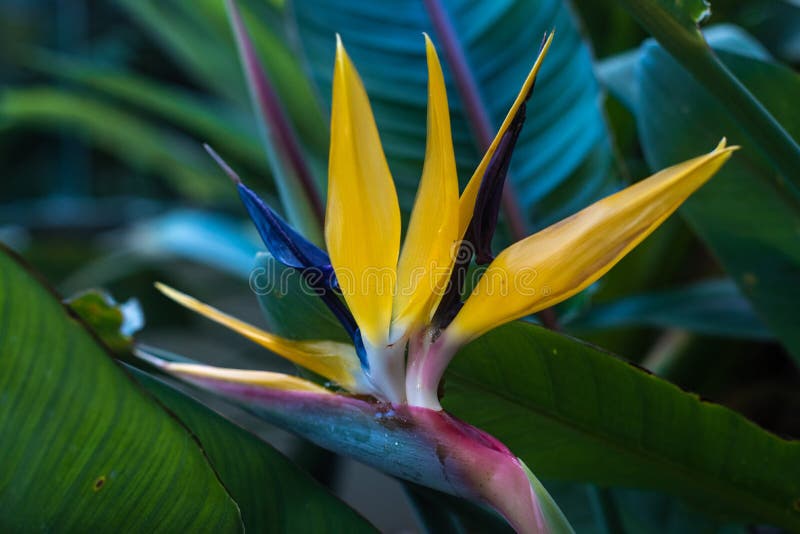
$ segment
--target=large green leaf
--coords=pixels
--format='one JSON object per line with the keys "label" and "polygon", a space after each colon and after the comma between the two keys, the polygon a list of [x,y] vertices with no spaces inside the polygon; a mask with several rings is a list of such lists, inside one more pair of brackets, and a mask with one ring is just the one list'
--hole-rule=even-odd
{"label": "large green leaf", "polygon": [[[743,128],[731,118],[724,107],[654,42],[644,44],[637,72],[638,96],[636,112],[639,132],[648,162],[655,169],[687,158],[713,145],[723,136],[743,147],[710,183],[687,202],[682,212],[749,299],[770,328],[796,358],[800,359],[800,331],[797,327],[797,303],[800,299],[800,233],[800,202],[773,184],[775,173],[770,164],[752,144]],[[800,94],[800,76],[777,64],[720,50],[718,54],[732,72],[756,95],[796,138],[800,138],[800,109],[790,96]]]}
{"label": "large green leaf", "polygon": [[[559,0],[510,0],[477,2],[455,0],[442,2],[459,36],[492,126],[499,126],[533,62],[544,32],[555,28],[555,39],[540,74],[510,172],[520,204],[537,227],[570,214],[610,190],[614,183],[611,168],[611,152],[589,48],[584,43],[567,6]],[[415,0],[396,2],[310,1],[294,2],[292,8],[307,59],[325,105],[329,107],[336,31],[340,34],[366,85],[403,208],[408,210],[414,198],[425,152],[427,76],[422,31],[429,33],[440,48],[448,90],[456,155],[461,183],[468,179],[482,155],[477,146],[442,46],[423,4]]]}
{"label": "large green leaf", "polygon": [[0,440],[3,444],[0,465],[0,527],[4,531],[201,531],[233,532],[242,529],[239,511],[210,466],[196,438],[132,381],[63,305],[9,254],[0,252]]}
{"label": "large green leaf", "polygon": [[[196,400],[155,377],[135,368],[126,366],[128,371],[199,439],[206,455],[239,507],[246,531],[259,532],[374,532],[373,528],[355,512],[329,493],[318,483],[271,446]],[[126,323],[126,305],[120,306],[108,295],[97,292],[87,292],[69,301],[69,305],[107,345],[123,356],[134,350],[128,331],[132,325]]]}
{"label": "large green leaf", "polygon": [[549,486],[551,493],[569,518],[576,531],[585,534],[649,533],[670,534],[688,534],[692,533],[717,534],[745,534],[749,531],[744,525],[722,524],[703,514],[702,509],[689,506],[679,500],[657,492],[617,488],[602,488],[583,484],[551,482]]}
{"label": "large green leaf", "polygon": [[180,418],[202,443],[206,454],[228,490],[239,505],[246,530],[252,532],[312,532],[316,533],[339,532],[375,532],[374,527],[354,511],[328,492],[323,487],[271,446],[198,402],[161,381],[134,369],[134,375],[154,396]]}
{"label": "large green leaf", "polygon": [[717,102],[723,106],[732,121],[740,127],[745,141],[764,155],[773,172],[767,177],[775,187],[796,201],[800,201],[800,179],[797,175],[797,170],[800,166],[800,146],[771,106],[734,71],[729,68],[723,58],[717,56],[708,46],[697,25],[709,16],[709,3],[705,0],[622,0],[623,4],[668,52],[704,87],[713,93]]}
{"label": "large green leaf", "polygon": [[796,531],[800,526],[800,442],[785,441],[765,431],[729,409],[705,401],[600,350],[573,339],[529,324],[514,322],[474,341],[457,356],[446,376],[444,406],[458,416],[501,439],[542,478],[593,482],[598,484],[654,489],[686,498],[708,512],[732,519],[775,524]]}

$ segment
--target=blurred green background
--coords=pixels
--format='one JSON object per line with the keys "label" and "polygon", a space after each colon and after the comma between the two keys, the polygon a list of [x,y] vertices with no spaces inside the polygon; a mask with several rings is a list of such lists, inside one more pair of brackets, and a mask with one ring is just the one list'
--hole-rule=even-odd
{"label": "blurred green background", "polygon": [[[273,170],[265,157],[222,0],[0,0],[0,240],[20,252],[66,296],[91,287],[103,287],[119,299],[138,298],[148,322],[139,339],[207,362],[234,365],[244,362],[274,368],[286,365],[247,342],[178,308],[155,292],[151,284],[158,279],[256,323],[260,310],[246,283],[256,252],[262,248],[239,206],[236,193],[200,146],[210,142],[272,205],[279,205]],[[709,250],[700,215],[690,210],[686,219],[675,217],[600,282],[556,310],[564,330],[626,357],[688,389],[741,412],[778,435],[800,438],[800,376],[789,352],[742,294],[738,272],[720,263],[720,249]],[[647,120],[626,101],[644,90],[636,76],[657,64],[657,73],[679,67],[664,63],[638,23],[617,2],[578,0],[571,2],[513,2],[515,10],[534,9],[534,22],[509,8],[495,16],[508,18],[509,34],[520,35],[550,23],[564,47],[551,53],[552,90],[543,78],[533,98],[544,114],[550,95],[570,94],[561,111],[576,109],[577,116],[545,136],[547,117],[533,113],[527,127],[534,139],[515,156],[536,168],[512,168],[530,231],[542,227],[622,185],[648,175],[654,160],[679,161],[678,150],[653,156],[642,143]],[[424,138],[409,133],[390,109],[397,97],[384,88],[387,81],[421,65],[406,57],[380,61],[359,38],[357,16],[332,1],[330,15],[317,12],[317,2],[242,1],[246,21],[319,185],[324,188],[330,60],[333,53],[333,32],[314,17],[324,17],[342,33],[370,91],[404,210],[410,206],[424,148]],[[715,1],[707,24],[726,51],[776,62],[795,72],[800,65],[800,4],[787,0]],[[398,485],[354,463],[339,464],[262,425],[262,432],[340,492],[381,529],[395,532],[415,527]],[[536,51],[509,36],[480,32],[479,17],[463,14],[464,31],[476,43],[473,58],[483,58],[488,66],[475,65],[493,116],[501,115]],[[461,181],[467,179],[477,154],[466,125],[453,118]],[[695,142],[694,155],[712,148],[704,136],[676,128],[672,135]],[[408,2],[396,5],[396,21],[413,21],[425,11],[422,3],[412,12]],[[513,70],[490,68],[506,49],[514,52]],[[410,29],[398,42],[423,50],[419,33]],[[612,496],[623,508],[645,497],[620,491]],[[424,100],[397,111],[424,119]],[[538,163],[536,147],[562,151]],[[800,93],[785,94],[785,108],[800,106]],[[694,89],[687,82],[686,105],[689,110]]]}

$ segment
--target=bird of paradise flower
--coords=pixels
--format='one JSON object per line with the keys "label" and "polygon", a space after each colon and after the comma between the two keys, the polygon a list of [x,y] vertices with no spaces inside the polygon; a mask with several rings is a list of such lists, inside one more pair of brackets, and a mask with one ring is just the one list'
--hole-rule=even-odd
{"label": "bird of paradise flower", "polygon": [[[325,224],[326,253],[300,235],[255,194],[215,152],[211,153],[236,184],[241,198],[271,255],[301,273],[345,328],[353,343],[286,339],[254,327],[162,284],[156,285],[168,297],[330,381],[325,385],[282,373],[222,368],[164,360],[142,350],[140,356],[172,375],[235,400],[265,418],[331,450],[350,456],[402,478],[491,506],[519,532],[568,532],[572,529],[545,490],[527,467],[496,439],[442,411],[437,394],[442,375],[459,348],[493,328],[560,303],[595,282],[666,219],[723,165],[736,147],[726,147],[724,138],[714,151],[666,169],[512,245],[493,258],[491,245],[507,170],[539,69],[553,40],[550,34],[499,130],[468,183],[459,196],[445,83],[435,47],[425,35],[428,70],[427,147],[422,175],[402,249],[400,245],[401,221],[396,192],[364,86],[338,37],[334,70],[328,193]],[[488,267],[464,300],[464,275],[471,260]]]}

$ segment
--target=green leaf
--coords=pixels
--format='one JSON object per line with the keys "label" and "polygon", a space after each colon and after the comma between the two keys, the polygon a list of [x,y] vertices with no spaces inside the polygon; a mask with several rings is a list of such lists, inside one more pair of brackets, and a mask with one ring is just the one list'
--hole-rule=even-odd
{"label": "green leaf", "polygon": [[246,102],[246,89],[235,60],[236,54],[233,42],[225,32],[225,27],[218,24],[207,16],[207,10],[198,9],[189,2],[142,0],[117,0],[117,4],[125,10],[157,39],[176,62],[180,66],[197,81],[215,92],[241,104]]}
{"label": "green leaf", "polygon": [[[735,122],[724,107],[654,42],[644,44],[637,74],[639,99],[636,112],[640,138],[651,168],[660,168],[692,156],[714,145],[719,138],[726,135],[731,143],[743,146],[713,180],[690,199],[682,210],[692,227],[709,246],[724,268],[739,286],[769,327],[796,359],[800,362],[800,331],[797,327],[796,311],[800,293],[800,201],[774,185],[775,172],[770,164],[750,141],[744,128]],[[800,94],[800,76],[779,64],[721,51],[719,57],[769,109],[795,137],[800,138],[800,110],[788,95]]]}
{"label": "green leaf", "polygon": [[231,274],[243,279],[248,279],[252,274],[253,259],[261,246],[259,238],[248,221],[243,222],[226,216],[198,210],[177,209],[156,217],[145,220],[116,234],[117,244],[116,252],[137,254],[152,262],[159,261],[166,263],[179,259],[187,260]]}
{"label": "green leaf", "polygon": [[[600,61],[596,67],[598,78],[611,95],[617,98],[632,112],[636,110],[638,94],[638,89],[636,69],[640,59],[641,49],[633,49]],[[717,24],[703,29],[703,35],[707,42],[716,50],[721,50],[748,55],[757,59],[770,60],[770,54],[757,40],[739,27],[731,24]]]}
{"label": "green leaf", "polygon": [[228,490],[239,506],[246,532],[312,532],[316,533],[339,532],[377,532],[374,528],[357,513],[327,491],[307,474],[271,446],[227,419],[163,382],[140,371],[131,369],[137,380],[184,423],[202,443],[206,454]]}
{"label": "green leaf", "polygon": [[[222,1],[210,0],[117,0],[118,4],[130,13],[148,31],[157,39],[178,64],[203,85],[215,93],[241,105],[241,109],[249,111],[245,83],[238,63],[235,45]],[[243,7],[243,14],[258,50],[277,90],[303,140],[314,153],[327,151],[326,124],[310,84],[295,54],[287,44],[287,39],[280,31],[283,15],[272,8],[265,7],[255,13]]]}
{"label": "green leaf", "polygon": [[136,168],[143,168],[169,180],[170,184],[187,197],[197,199],[210,199],[233,194],[228,184],[215,173],[211,174],[211,166],[201,148],[177,133],[158,128],[96,98],[74,94],[57,89],[32,87],[23,89],[11,89],[0,93],[0,117],[5,127],[36,126],[51,128],[55,126],[71,128],[77,133],[90,139],[93,143]]}
{"label": "green leaf", "polygon": [[780,59],[789,64],[795,64],[800,63],[800,40],[798,36],[798,28],[800,28],[800,4],[792,0],[758,0],[741,6],[736,12],[737,16],[736,20],[751,32]]}
{"label": "green leaf", "polygon": [[641,22],[650,32],[655,33],[651,28],[676,24],[687,33],[693,33],[697,31],[697,26],[705,21],[711,14],[710,3],[706,0],[632,0],[627,2],[633,12],[641,17],[645,22]]}
{"label": "green leaf", "polygon": [[251,289],[256,293],[262,312],[269,326],[268,331],[292,339],[324,339],[345,342],[352,341],[340,323],[323,302],[303,280],[300,272],[277,261],[267,252],[257,254],[255,267],[250,278]]}
{"label": "green leaf", "polygon": [[730,279],[706,281],[675,289],[625,297],[606,303],[596,305],[565,325],[572,332],[584,332],[593,330],[634,326],[644,326],[662,328],[678,328],[702,334],[740,338],[770,340],[773,336],[753,311],[749,303]]}
{"label": "green leaf", "polygon": [[254,114],[279,197],[289,222],[309,240],[319,245],[323,244],[322,228],[324,221],[324,208],[316,178],[303,156],[302,149],[285,111],[284,107],[263,66],[235,0],[226,0],[225,5],[238,49],[239,59],[248,88]]}
{"label": "green leaf", "polygon": [[0,515],[0,528],[7,531],[190,531],[209,530],[227,532],[242,530],[238,508],[222,486],[195,438],[127,376],[97,342],[54,296],[8,252],[0,254],[0,439],[4,449],[0,459],[0,509],[10,512]]}
{"label": "green leaf", "polygon": [[[612,157],[597,83],[593,74],[591,52],[583,40],[567,6],[559,0],[509,0],[501,2],[442,1],[457,32],[493,128],[500,125],[532,64],[544,33],[555,28],[555,39],[540,73],[512,164],[510,175],[527,219],[538,227],[571,214],[616,186],[611,169]],[[348,51],[364,80],[404,211],[411,209],[425,154],[427,77],[422,31],[427,32],[438,46],[444,66],[450,104],[455,151],[462,185],[470,177],[481,156],[447,62],[441,42],[426,11],[418,1],[388,2],[312,1],[295,2],[292,9],[310,69],[320,88],[320,98],[329,108],[334,52],[334,32],[339,32]]]}
{"label": "green leaf", "polygon": [[749,89],[746,80],[739,78],[708,46],[696,25],[705,15],[701,5],[706,3],[702,0],[623,0],[624,5],[668,52],[701,84],[710,91],[740,127],[747,144],[761,151],[774,171],[769,178],[774,187],[800,203],[800,177],[796,174],[800,165],[800,146],[787,129],[776,117],[780,117],[763,98]]}
{"label": "green leaf", "polygon": [[[682,534],[695,533],[718,534],[744,534],[748,532],[747,527],[730,524],[722,524],[704,515],[701,508],[690,507],[676,499],[656,492],[618,488],[600,488],[583,484],[567,483],[548,483],[549,490],[578,532],[582,534],[604,534],[654,532],[662,534]],[[608,520],[607,516],[613,516],[613,520]]]}
{"label": "green leaf", "polygon": [[114,98],[176,126],[207,142],[229,157],[238,158],[256,168],[267,170],[262,149],[257,140],[257,133],[246,113],[226,104],[222,101],[188,91],[184,88],[153,80],[144,76],[74,58],[41,52],[29,56],[24,56],[19,60],[23,65],[48,74],[77,83]]}
{"label": "green leaf", "polygon": [[785,441],[765,431],[733,411],[705,401],[600,350],[562,335],[523,323],[514,323],[496,330],[473,342],[457,356],[446,375],[444,405],[450,412],[499,438],[542,478],[591,482],[599,484],[654,489],[690,500],[709,513],[736,520],[770,523],[792,530],[800,529],[800,442]]}

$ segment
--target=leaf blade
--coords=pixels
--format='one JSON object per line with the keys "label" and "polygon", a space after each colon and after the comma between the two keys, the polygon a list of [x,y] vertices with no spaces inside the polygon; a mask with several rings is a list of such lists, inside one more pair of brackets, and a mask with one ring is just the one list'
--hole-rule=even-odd
{"label": "leaf blade", "polygon": [[800,494],[800,443],[786,441],[766,432],[729,409],[709,403],[600,350],[530,324],[513,323],[481,337],[462,351],[452,364],[446,376],[444,406],[454,414],[499,438],[543,479],[587,481],[599,484],[656,489],[700,504],[706,512],[729,518],[770,522],[791,529],[800,526],[800,513],[793,503]]}
{"label": "leaf blade", "polygon": [[0,254],[0,369],[0,390],[7,402],[0,403],[0,436],[6,447],[0,459],[0,507],[15,513],[1,515],[0,524],[13,531],[31,529],[132,529],[136,530],[213,528],[228,532],[240,530],[241,521],[238,509],[208,464],[197,441],[115,365],[102,347],[22,265],[4,250]]}

